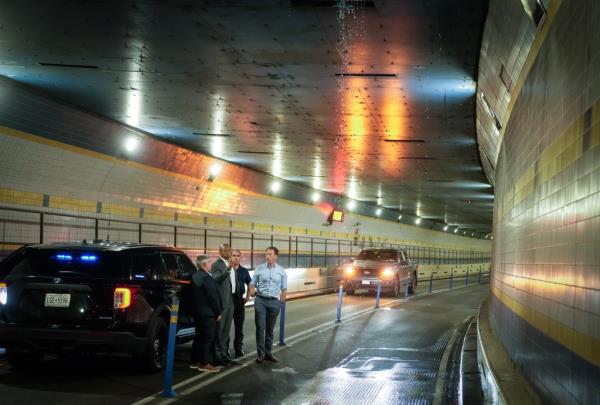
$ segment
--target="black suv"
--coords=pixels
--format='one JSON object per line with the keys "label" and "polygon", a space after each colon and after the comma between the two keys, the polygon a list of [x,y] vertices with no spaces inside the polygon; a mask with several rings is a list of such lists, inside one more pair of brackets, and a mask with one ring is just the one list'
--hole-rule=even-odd
{"label": "black suv", "polygon": [[171,298],[177,294],[181,299],[177,338],[178,344],[194,338],[193,319],[184,311],[189,290],[188,285],[196,268],[184,251],[164,246],[122,243],[82,242],[25,246],[14,252],[0,263],[0,347],[6,347],[8,360],[15,367],[31,364],[42,359],[45,353],[59,353],[77,351],[130,354],[138,358],[143,369],[150,371],[160,370],[164,365]]}

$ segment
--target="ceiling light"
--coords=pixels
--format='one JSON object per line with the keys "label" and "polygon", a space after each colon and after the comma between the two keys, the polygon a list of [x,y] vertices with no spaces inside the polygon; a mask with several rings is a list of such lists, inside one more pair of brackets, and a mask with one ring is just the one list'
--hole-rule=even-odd
{"label": "ceiling light", "polygon": [[136,150],[138,148],[140,141],[139,137],[131,136],[125,141],[125,147],[128,152],[132,152]]}
{"label": "ceiling light", "polygon": [[356,202],[353,200],[349,200],[346,205],[349,210],[354,210],[356,207]]}
{"label": "ceiling light", "polygon": [[280,182],[276,181],[273,181],[271,184],[271,190],[273,193],[277,193],[281,188],[281,186]]}
{"label": "ceiling light", "polygon": [[375,214],[377,215],[375,216],[380,216],[383,210],[381,209],[383,208],[377,208]]}
{"label": "ceiling light", "polygon": [[416,218],[415,220],[415,224],[418,225],[421,223],[421,218]]}
{"label": "ceiling light", "polygon": [[215,163],[210,166],[209,171],[208,181],[214,181],[214,180],[220,173],[222,169],[222,168],[221,164],[217,163]]}
{"label": "ceiling light", "polygon": [[210,166],[210,174],[214,176],[215,176],[219,175],[222,169],[222,167],[220,164],[216,163]]}
{"label": "ceiling light", "polygon": [[311,198],[312,202],[316,203],[316,202],[320,201],[321,196],[320,193],[315,191],[312,195]]}

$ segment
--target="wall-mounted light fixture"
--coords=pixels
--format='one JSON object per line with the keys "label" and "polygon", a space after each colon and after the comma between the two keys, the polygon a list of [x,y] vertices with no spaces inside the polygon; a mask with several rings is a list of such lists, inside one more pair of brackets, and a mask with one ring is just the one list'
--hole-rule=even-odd
{"label": "wall-mounted light fixture", "polygon": [[421,223],[421,218],[416,218],[415,220],[415,224],[418,225]]}
{"label": "wall-mounted light fixture", "polygon": [[222,169],[222,166],[218,163],[213,163],[209,169],[209,175],[207,179],[209,181],[214,181],[215,179],[220,173]]}
{"label": "wall-mounted light fixture", "polygon": [[356,201],[352,200],[349,200],[346,204],[347,209],[351,211],[355,209],[356,207]]}
{"label": "wall-mounted light fixture", "polygon": [[125,144],[125,149],[129,152],[134,152],[138,147],[140,143],[140,139],[135,136],[131,136],[126,139]]}
{"label": "wall-mounted light fixture", "polygon": [[312,193],[311,199],[313,203],[316,203],[320,201],[321,197],[320,193],[316,191]]}
{"label": "wall-mounted light fixture", "polygon": [[375,212],[376,217],[377,216],[380,216],[382,214],[383,210],[382,208],[377,208]]}
{"label": "wall-mounted light fixture", "polygon": [[271,190],[273,193],[277,193],[280,191],[281,187],[281,183],[277,181],[273,181],[270,186]]}
{"label": "wall-mounted light fixture", "polygon": [[443,229],[445,231],[449,230],[448,229],[448,225],[445,225]]}

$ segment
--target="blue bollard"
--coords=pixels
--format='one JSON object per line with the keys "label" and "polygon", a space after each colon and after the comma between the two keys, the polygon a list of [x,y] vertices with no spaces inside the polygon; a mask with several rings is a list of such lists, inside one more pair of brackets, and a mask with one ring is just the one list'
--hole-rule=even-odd
{"label": "blue bollard", "polygon": [[405,283],[404,295],[405,299],[408,298],[409,282],[408,278]]}
{"label": "blue bollard", "polygon": [[173,379],[174,355],[178,315],[179,305],[179,300],[177,296],[173,296],[172,300],[170,321],[167,345],[167,354],[165,372],[164,388],[160,395],[161,397],[174,398],[177,396],[176,392],[172,389]]}
{"label": "blue bollard", "polygon": [[279,346],[286,346],[284,339],[285,335],[284,336],[285,330],[285,320],[286,308],[286,304],[284,301],[281,305],[280,327],[279,336]]}
{"label": "blue bollard", "polygon": [[376,300],[375,308],[379,308],[380,306],[380,299],[381,283],[379,279],[377,282]]}
{"label": "blue bollard", "polygon": [[428,292],[431,293],[432,291],[432,287],[433,275],[433,271],[430,275],[429,286]]}
{"label": "blue bollard", "polygon": [[337,318],[336,322],[341,322],[341,314],[342,306],[343,288],[343,284],[340,284],[339,289],[338,299],[337,314]]}
{"label": "blue bollard", "polygon": [[467,270],[466,278],[465,281],[465,285],[468,286],[469,282],[469,270]]}
{"label": "blue bollard", "polygon": [[449,285],[449,289],[452,289],[453,285],[453,270],[451,270],[451,273]]}

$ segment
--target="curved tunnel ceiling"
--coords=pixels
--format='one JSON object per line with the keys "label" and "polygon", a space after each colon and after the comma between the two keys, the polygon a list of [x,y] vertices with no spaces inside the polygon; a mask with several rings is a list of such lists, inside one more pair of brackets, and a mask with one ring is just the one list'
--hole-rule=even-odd
{"label": "curved tunnel ceiling", "polygon": [[0,4],[0,73],[67,102],[147,132],[187,148],[323,190],[479,232],[491,232],[493,192],[480,166],[476,142],[474,112],[475,78],[486,5],[486,1],[366,1],[287,0],[186,2],[182,1],[91,2],[25,0]]}

